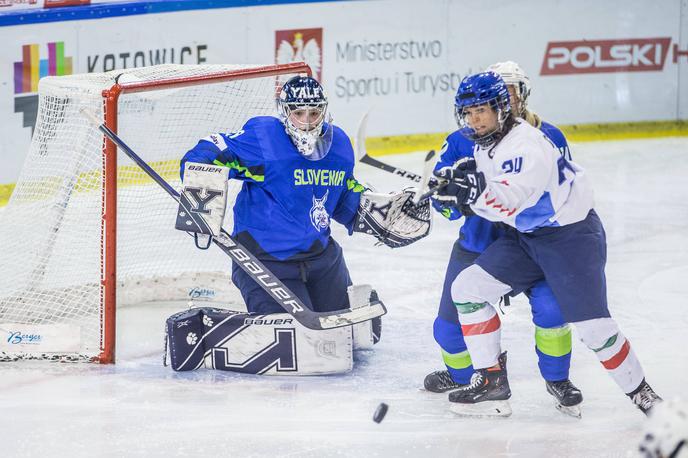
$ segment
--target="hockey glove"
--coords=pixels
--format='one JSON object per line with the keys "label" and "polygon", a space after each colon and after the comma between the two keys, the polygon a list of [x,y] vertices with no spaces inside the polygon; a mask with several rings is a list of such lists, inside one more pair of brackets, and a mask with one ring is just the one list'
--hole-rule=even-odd
{"label": "hockey glove", "polygon": [[365,192],[361,195],[361,199],[353,230],[373,235],[382,243],[390,247],[395,248],[406,246],[428,235],[431,228],[431,217],[430,202],[428,198],[414,206],[413,199],[415,192],[414,187],[399,192],[388,194]]}
{"label": "hockey glove", "polygon": [[457,161],[451,166],[442,167],[434,171],[433,174],[438,178],[444,180],[451,180],[463,178],[467,172],[472,172],[476,171],[476,163],[474,158],[464,157]]}
{"label": "hockey glove", "polygon": [[463,172],[463,177],[454,179],[444,186],[440,186],[434,196],[437,200],[457,208],[462,205],[470,205],[474,204],[485,189],[485,180],[482,172],[470,171],[472,172]]}

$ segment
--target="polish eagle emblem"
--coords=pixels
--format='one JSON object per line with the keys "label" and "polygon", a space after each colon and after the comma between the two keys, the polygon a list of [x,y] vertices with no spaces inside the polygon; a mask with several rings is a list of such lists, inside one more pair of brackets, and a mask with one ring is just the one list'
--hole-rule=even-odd
{"label": "polish eagle emblem", "polygon": [[305,62],[311,68],[316,79],[320,79],[321,61],[321,48],[316,39],[312,38],[305,40],[303,32],[294,32],[292,42],[283,39],[279,42],[276,53],[276,64],[285,64],[295,62]]}

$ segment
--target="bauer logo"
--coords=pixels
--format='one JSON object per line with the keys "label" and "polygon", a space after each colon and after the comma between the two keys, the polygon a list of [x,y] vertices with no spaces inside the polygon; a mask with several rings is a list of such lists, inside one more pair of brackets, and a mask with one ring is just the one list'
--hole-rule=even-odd
{"label": "bauer logo", "polygon": [[278,64],[286,64],[294,62],[304,62],[309,65],[313,72],[313,76],[318,80],[322,80],[322,42],[323,28],[280,30],[275,32],[275,62]]}
{"label": "bauer logo", "polygon": [[657,71],[663,70],[671,43],[671,38],[667,37],[657,38],[628,39],[610,40],[554,42],[548,43],[541,69],[540,75],[557,75],[591,73]]}

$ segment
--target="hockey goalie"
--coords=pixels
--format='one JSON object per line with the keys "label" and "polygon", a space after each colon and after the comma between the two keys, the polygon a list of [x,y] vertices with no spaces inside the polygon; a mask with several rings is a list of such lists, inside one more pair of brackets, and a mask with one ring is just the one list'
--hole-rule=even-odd
{"label": "hockey goalie", "polygon": [[[232,266],[232,281],[240,291],[248,313],[207,308],[189,310],[172,316],[167,324],[170,359],[174,370],[191,370],[202,366],[251,373],[325,374],[346,372],[352,368],[352,351],[371,347],[380,337],[380,316],[363,319],[372,306],[382,304],[370,286],[353,286],[340,245],[331,237],[330,224],[334,220],[345,226],[350,234],[360,232],[372,235],[382,244],[395,248],[406,246],[426,236],[431,228],[430,202],[413,203],[414,190],[406,190],[390,194],[375,194],[360,184],[353,175],[354,155],[349,137],[328,117],[326,96],[321,85],[314,78],[297,76],[284,83],[278,98],[279,117],[260,116],[249,119],[238,132],[210,134],[184,155],[180,166],[184,184],[176,228],[194,234],[198,248],[207,248],[213,239],[222,238],[221,228],[227,196],[226,179],[242,180],[244,184],[233,205],[234,225],[231,237],[248,250],[259,262],[245,263],[235,255]],[[312,312],[321,316],[320,326],[310,326],[299,318]],[[290,301],[281,301],[273,286],[280,284],[285,294],[293,292],[296,297]]]}

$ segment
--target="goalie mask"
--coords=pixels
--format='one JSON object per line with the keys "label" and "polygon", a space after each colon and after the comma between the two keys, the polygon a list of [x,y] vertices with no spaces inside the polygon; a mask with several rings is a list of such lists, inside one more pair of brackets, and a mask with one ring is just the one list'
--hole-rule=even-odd
{"label": "goalie mask", "polygon": [[[497,142],[508,131],[510,124],[506,123],[511,117],[511,108],[508,90],[504,81],[498,74],[489,71],[465,77],[460,84],[455,99],[455,117],[463,135],[483,147],[487,147]],[[478,107],[483,105],[487,106],[495,112],[497,117],[497,124],[494,129],[479,134],[467,121],[467,108]]]}
{"label": "goalie mask", "polygon": [[332,134],[331,119],[327,118],[327,98],[322,87],[318,81],[311,77],[297,76],[288,80],[282,87],[277,103],[280,116],[287,133],[298,150],[305,158],[312,160],[319,160],[326,156],[332,144]]}

